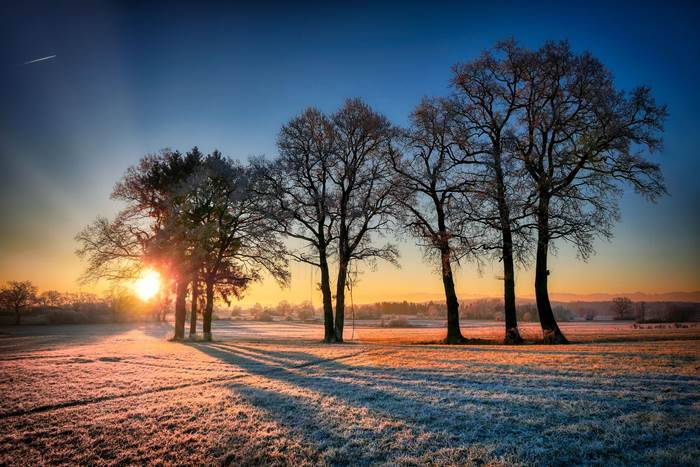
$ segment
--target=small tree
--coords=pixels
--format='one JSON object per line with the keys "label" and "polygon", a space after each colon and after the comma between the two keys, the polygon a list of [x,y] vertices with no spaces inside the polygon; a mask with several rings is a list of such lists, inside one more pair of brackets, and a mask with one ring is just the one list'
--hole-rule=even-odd
{"label": "small tree", "polygon": [[631,300],[627,297],[617,297],[612,299],[612,306],[614,313],[615,319],[620,320],[628,319],[629,315],[633,308],[633,304]]}
{"label": "small tree", "polygon": [[53,307],[59,307],[65,304],[65,300],[63,295],[59,291],[53,290],[49,290],[44,292],[39,295],[37,300],[42,306]]}
{"label": "small tree", "polygon": [[21,311],[30,306],[36,302],[37,288],[29,281],[9,281],[0,291],[0,302],[3,308],[14,310],[15,316],[15,324],[19,326],[21,319]]}

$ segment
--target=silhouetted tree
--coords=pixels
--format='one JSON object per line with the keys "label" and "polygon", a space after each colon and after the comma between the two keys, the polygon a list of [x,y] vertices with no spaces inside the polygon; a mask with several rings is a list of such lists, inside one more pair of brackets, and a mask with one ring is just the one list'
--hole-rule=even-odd
{"label": "silhouetted tree", "polygon": [[657,105],[646,87],[636,88],[627,94],[615,88],[610,72],[589,53],[575,54],[566,42],[549,42],[537,51],[519,51],[525,58],[523,90],[518,92],[521,124],[517,137],[517,151],[531,179],[536,202],[534,213],[537,236],[535,287],[538,310],[545,343],[566,343],[565,338],[556,324],[548,294],[548,253],[553,240],[562,238],[572,243],[584,259],[592,253],[595,236],[611,237],[611,224],[618,218],[617,200],[623,184],[629,184],[638,192],[653,200],[666,192],[659,166],[649,161],[645,155],[660,148],[664,120],[667,114],[666,107]]}
{"label": "silhouetted tree", "polygon": [[[344,323],[345,291],[348,284],[349,265],[352,261],[382,258],[395,261],[396,249],[390,245],[379,247],[372,246],[372,234],[383,230],[389,222],[391,175],[387,155],[394,131],[386,118],[376,113],[359,100],[348,100],[343,107],[330,117],[315,109],[308,109],[283,127],[278,138],[279,158],[272,164],[258,163],[267,169],[267,184],[261,192],[269,201],[269,215],[276,220],[278,230],[287,236],[301,241],[301,247],[290,253],[295,260],[319,267],[321,273],[320,286],[323,299],[325,342],[341,342]],[[337,259],[336,304],[334,321],[329,265],[332,255]]]}
{"label": "silhouetted tree", "polygon": [[386,231],[395,213],[391,195],[395,184],[389,156],[396,132],[387,119],[359,99],[349,99],[331,118],[335,144],[333,163],[329,170],[332,183],[337,194],[337,249],[338,271],[336,285],[335,338],[337,342],[343,342],[345,295],[351,263],[357,261],[375,262],[379,258],[396,264],[399,252],[394,245],[388,243],[382,246],[375,246],[376,235]]}
{"label": "silhouetted tree", "polygon": [[522,181],[522,172],[512,158],[513,134],[518,124],[520,105],[518,97],[523,88],[523,55],[512,41],[498,43],[494,50],[485,52],[477,60],[453,66],[452,86],[455,91],[453,100],[460,123],[461,138],[464,144],[469,144],[475,157],[483,164],[478,174],[477,182],[466,188],[470,191],[469,199],[484,200],[478,210],[470,209],[474,220],[497,232],[500,238],[491,247],[503,265],[505,328],[505,343],[522,343],[518,328],[515,292],[515,259],[525,260],[524,252],[528,240],[522,221],[526,215],[527,200]]}
{"label": "silhouetted tree", "polygon": [[468,166],[475,163],[473,156],[462,149],[463,145],[455,138],[456,116],[452,104],[443,100],[424,100],[412,114],[410,129],[403,134],[401,149],[392,152],[392,167],[399,175],[397,186],[393,194],[394,202],[402,207],[401,220],[413,235],[419,239],[418,245],[425,251],[426,255],[437,260],[442,278],[447,309],[447,336],[444,342],[452,344],[464,342],[459,323],[459,304],[455,290],[453,264],[474,253],[474,245],[479,242],[474,231],[462,196],[471,176]]}
{"label": "silhouetted tree", "polygon": [[198,220],[205,214],[198,212],[193,213],[182,210],[182,205],[190,200],[193,195],[190,185],[204,162],[204,155],[196,146],[183,155],[179,152],[164,151],[145,168],[135,171],[130,169],[115,189],[116,198],[129,202],[127,210],[132,209],[139,214],[148,216],[152,223],[154,234],[148,243],[144,262],[156,264],[159,270],[164,271],[175,280],[175,325],[174,340],[184,339],[186,315],[186,300],[189,286],[194,272],[201,268],[202,257],[200,251],[194,247],[183,226]]}
{"label": "silhouetted tree", "polygon": [[200,307],[201,272],[197,269],[192,276],[192,280],[190,285],[191,289],[191,302],[190,319],[189,338],[193,340],[196,336],[196,331],[198,310]]}
{"label": "silhouetted tree", "polygon": [[53,307],[59,307],[65,304],[65,299],[63,295],[59,291],[53,290],[49,290],[41,293],[37,298],[37,302],[44,306]]}
{"label": "silhouetted tree", "polygon": [[318,267],[320,271],[320,288],[322,295],[324,323],[324,341],[330,343],[336,340],[333,319],[333,309],[329,266],[332,244],[337,237],[335,229],[337,200],[331,181],[331,171],[335,163],[336,137],[331,121],[317,109],[309,108],[282,127],[277,142],[279,157],[272,163],[256,162],[266,170],[266,184],[261,186],[261,196],[269,200],[268,216],[276,222],[275,229],[300,243],[301,247],[288,253],[294,260]]}
{"label": "silhouetted tree", "polygon": [[79,245],[76,254],[87,261],[87,265],[81,277],[81,282],[86,283],[104,279],[112,281],[120,281],[137,278],[141,268],[141,262],[145,254],[148,241],[152,238],[153,232],[140,222],[141,219],[128,212],[122,211],[112,220],[100,216],[77,234],[75,238]]}
{"label": "silhouetted tree", "polygon": [[615,317],[614,319],[623,320],[628,318],[633,309],[633,302],[627,297],[617,297],[612,299],[612,306]]}
{"label": "silhouetted tree", "polygon": [[201,164],[202,154],[195,148],[184,156],[178,151],[163,150],[158,154],[150,154],[142,158],[137,165],[129,168],[112,192],[112,198],[126,203],[126,207],[111,221],[101,217],[77,234],[76,239],[80,245],[76,253],[89,261],[82,280],[89,281],[101,279],[122,280],[136,278],[146,262],[157,262],[157,268],[175,280],[175,328],[174,339],[184,339],[184,327],[186,314],[185,303],[192,265],[188,262],[190,250],[184,244],[179,230],[169,228],[176,223],[172,216],[172,201],[185,181],[192,175],[196,167]]}
{"label": "silhouetted tree", "polygon": [[8,281],[5,286],[0,289],[0,303],[3,308],[13,310],[15,314],[15,324],[18,325],[21,323],[21,311],[35,303],[36,299],[37,289],[30,281]]}
{"label": "silhouetted tree", "polygon": [[266,200],[256,195],[260,190],[253,185],[264,183],[264,173],[254,165],[246,167],[215,152],[205,158],[193,174],[181,188],[182,194],[175,197],[172,203],[173,214],[185,243],[191,250],[190,256],[202,272],[202,280],[204,284],[205,304],[203,315],[204,340],[211,340],[211,324],[216,288],[220,287],[222,296],[240,295],[250,283],[261,279],[262,268],[282,285],[288,284],[289,276],[287,268],[286,249],[274,228],[276,222],[267,215]]}

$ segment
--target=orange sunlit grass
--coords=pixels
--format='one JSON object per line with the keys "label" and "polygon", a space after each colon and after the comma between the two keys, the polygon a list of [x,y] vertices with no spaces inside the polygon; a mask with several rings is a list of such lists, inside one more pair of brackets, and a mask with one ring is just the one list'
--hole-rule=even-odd
{"label": "orange sunlit grass", "polygon": [[149,269],[142,272],[141,277],[135,281],[133,286],[135,294],[142,300],[147,301],[154,297],[159,292],[161,285],[161,281],[160,274],[153,270]]}

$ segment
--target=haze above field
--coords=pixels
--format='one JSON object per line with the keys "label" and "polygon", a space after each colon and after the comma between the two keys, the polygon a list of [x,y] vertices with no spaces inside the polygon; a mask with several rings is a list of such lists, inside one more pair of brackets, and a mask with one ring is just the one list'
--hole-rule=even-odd
{"label": "haze above field", "polygon": [[[331,112],[348,97],[359,96],[401,126],[423,95],[446,95],[451,65],[472,59],[500,39],[512,36],[532,48],[549,39],[569,39],[575,50],[589,50],[611,69],[622,89],[644,84],[651,86],[657,99],[670,107],[664,149],[659,158],[671,196],[652,206],[630,192],[621,202],[622,222],[616,226],[614,242],[597,244],[598,255],[584,264],[564,245],[551,263],[551,298],[558,300],[604,300],[621,293],[635,300],[698,301],[700,285],[700,224],[697,213],[700,197],[696,176],[700,169],[697,111],[700,101],[695,82],[699,69],[698,7],[595,5],[566,10],[557,3],[541,6],[534,16],[529,5],[443,5],[428,12],[420,5],[347,7],[263,5],[204,11],[181,6],[127,6],[73,2],[64,6],[25,1],[21,6],[8,2],[0,8],[0,97],[4,108],[0,115],[0,219],[0,280],[30,279],[42,289],[76,290],[82,265],[74,255],[74,234],[99,214],[112,216],[120,206],[108,198],[115,180],[144,154],[168,147],[186,150],[195,145],[242,159],[256,154],[276,155],[275,139],[282,124],[309,105]],[[358,303],[382,300],[433,300],[442,298],[440,281],[409,238],[401,242],[401,269],[383,263],[361,275],[354,298]],[[313,286],[319,276],[307,266],[292,265],[292,287],[281,291],[271,280],[253,287],[243,303],[321,301]],[[485,264],[480,274],[473,265],[465,264],[455,278],[460,299],[501,295],[500,264]],[[532,297],[533,274],[525,269],[518,274],[517,291],[520,297]]]}

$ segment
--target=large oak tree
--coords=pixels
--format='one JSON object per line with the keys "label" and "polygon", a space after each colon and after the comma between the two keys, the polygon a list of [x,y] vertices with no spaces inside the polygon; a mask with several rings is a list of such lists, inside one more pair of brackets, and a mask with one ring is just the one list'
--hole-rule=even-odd
{"label": "large oak tree", "polygon": [[524,88],[518,95],[521,125],[517,138],[517,153],[528,173],[536,202],[533,209],[537,239],[535,282],[536,299],[545,343],[566,343],[553,315],[548,293],[548,255],[553,241],[560,238],[571,242],[585,259],[593,250],[593,241],[597,236],[610,237],[612,224],[618,217],[617,200],[626,184],[652,201],[666,192],[659,166],[649,160],[648,155],[661,148],[661,134],[667,111],[665,106],[656,104],[648,87],[638,87],[627,93],[618,89],[609,70],[589,53],[574,53],[567,42],[549,42],[536,51],[519,51],[524,57]]}

